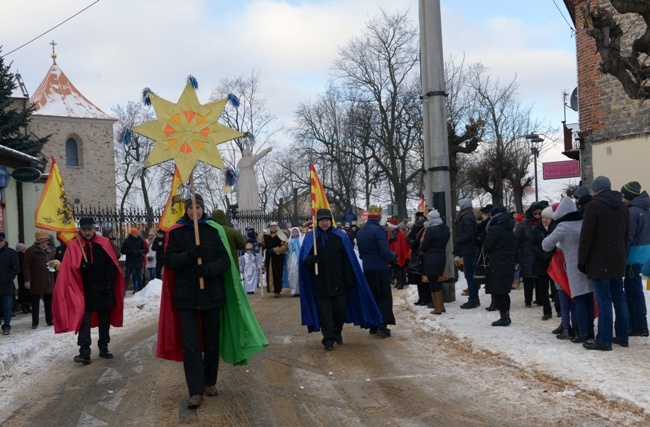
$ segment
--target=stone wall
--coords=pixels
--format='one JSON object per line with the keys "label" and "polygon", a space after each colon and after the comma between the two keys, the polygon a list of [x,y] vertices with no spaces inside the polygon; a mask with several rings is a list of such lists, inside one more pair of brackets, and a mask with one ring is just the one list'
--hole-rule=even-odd
{"label": "stone wall", "polygon": [[[38,136],[53,135],[43,149],[43,153],[49,160],[50,156],[54,156],[61,172],[67,196],[70,201],[84,205],[111,207],[116,204],[116,197],[113,124],[115,120],[43,116],[35,114],[32,118],[29,130]],[[78,152],[79,166],[68,166],[66,156],[66,141],[70,138],[74,138],[78,144]],[[46,172],[50,170],[48,165]]]}

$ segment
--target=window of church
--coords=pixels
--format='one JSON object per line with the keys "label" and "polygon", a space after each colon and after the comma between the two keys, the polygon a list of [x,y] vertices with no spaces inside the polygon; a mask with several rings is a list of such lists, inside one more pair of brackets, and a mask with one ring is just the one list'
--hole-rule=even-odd
{"label": "window of church", "polygon": [[69,166],[76,166],[76,167],[80,166],[79,161],[79,157],[78,146],[77,141],[73,138],[69,138],[66,142],[66,165]]}

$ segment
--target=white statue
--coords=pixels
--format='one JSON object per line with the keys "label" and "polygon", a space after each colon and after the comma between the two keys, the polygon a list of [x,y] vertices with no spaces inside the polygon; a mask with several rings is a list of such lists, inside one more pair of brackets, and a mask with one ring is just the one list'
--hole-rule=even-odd
{"label": "white statue", "polygon": [[236,188],[238,205],[239,210],[260,210],[258,184],[255,172],[255,164],[273,149],[270,147],[253,156],[252,150],[248,148],[243,149],[242,153],[242,157],[236,165],[239,170],[239,174]]}

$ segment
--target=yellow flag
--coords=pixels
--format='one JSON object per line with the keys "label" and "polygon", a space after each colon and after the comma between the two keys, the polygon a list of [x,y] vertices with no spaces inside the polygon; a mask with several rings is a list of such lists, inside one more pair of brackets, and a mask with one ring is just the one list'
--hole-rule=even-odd
{"label": "yellow flag", "polygon": [[[315,166],[310,163],[310,179],[311,191],[312,213],[312,217],[316,218],[317,210],[322,208],[327,209],[331,211],[327,198],[325,194],[324,189],[319,178],[316,173]],[[332,217],[332,225],[336,228],[336,223]],[[316,226],[314,223],[314,227]]]}
{"label": "yellow flag", "polygon": [[158,228],[163,231],[166,231],[182,217],[184,213],[184,202],[180,194],[183,182],[181,179],[178,168],[175,166],[171,189],[164,209],[158,224]]}
{"label": "yellow flag", "polygon": [[54,157],[50,157],[52,162],[50,172],[36,208],[35,215],[35,223],[36,227],[48,230],[59,232],[59,235],[65,243],[76,235],[76,225],[74,221],[72,207],[69,202],[65,193],[62,180],[59,169]]}

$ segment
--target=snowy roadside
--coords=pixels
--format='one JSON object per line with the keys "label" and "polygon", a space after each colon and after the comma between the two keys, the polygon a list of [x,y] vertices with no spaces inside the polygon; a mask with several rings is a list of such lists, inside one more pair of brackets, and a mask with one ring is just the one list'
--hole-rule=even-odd
{"label": "snowy roadside", "polygon": [[[606,397],[623,399],[650,412],[650,396],[647,392],[648,371],[646,358],[650,353],[650,338],[631,337],[629,349],[616,346],[609,352],[589,351],[569,341],[557,340],[551,331],[559,325],[560,318],[542,321],[542,307],[524,308],[523,290],[513,290],[511,316],[513,323],[508,327],[493,327],[489,324],[498,318],[498,313],[485,311],[491,299],[481,291],[481,307],[464,311],[459,307],[467,298],[460,295],[466,284],[463,277],[456,284],[456,302],[446,304],[446,313],[440,316],[429,314],[432,310],[412,305],[417,298],[416,286],[410,286],[403,290],[393,290],[397,321],[395,338],[399,337],[399,322],[404,321],[404,310],[413,313],[417,321],[425,330],[453,335],[466,340],[468,346],[480,347],[495,353],[500,353],[520,366],[559,378],[576,385],[562,392],[562,396],[570,396],[584,389],[598,390]],[[60,373],[79,367],[71,360],[78,351],[75,333],[54,334],[51,327],[41,326],[35,330],[31,330],[31,315],[21,315],[12,320],[12,335],[0,337],[0,392],[4,398],[0,402],[0,411],[14,411],[22,405],[14,399],[28,389],[36,390],[43,385],[43,376],[54,369]],[[129,292],[125,300],[124,328],[111,328],[111,338],[117,342],[121,334],[129,334],[144,324],[157,321],[159,309],[161,282],[156,280],[149,283],[139,294],[133,295]],[[93,328],[93,359],[96,355],[97,330]],[[650,292],[646,291],[646,302],[650,307]],[[521,394],[527,391],[522,387]]]}
{"label": "snowy roadside", "polygon": [[[560,324],[560,318],[554,317],[547,321],[542,321],[542,307],[525,308],[522,286],[510,294],[512,301],[510,315],[513,323],[508,327],[492,327],[491,322],[498,319],[498,312],[489,312],[484,309],[490,304],[490,297],[480,290],[481,307],[468,310],[460,309],[460,305],[468,300],[460,294],[467,285],[463,276],[456,284],[456,302],[445,304],[446,313],[442,315],[431,315],[430,310],[412,304],[417,298],[416,286],[409,286],[405,291],[405,296],[395,298],[395,303],[403,305],[395,311],[403,309],[413,311],[426,330],[452,334],[461,339],[467,339],[471,344],[506,356],[524,368],[530,368],[575,384],[573,389],[565,390],[565,395],[572,395],[584,388],[600,391],[605,397],[622,398],[644,409],[645,413],[650,413],[650,395],[648,391],[648,357],[650,353],[650,337],[630,337],[628,349],[615,344],[612,351],[607,352],[586,350],[580,344],[558,339],[550,332]],[[650,292],[645,291],[646,305],[650,308]],[[394,296],[401,291],[394,290]]]}
{"label": "snowy roadside", "polygon": [[[31,314],[20,314],[13,318],[11,324],[11,336],[0,336],[0,393],[3,397],[0,401],[0,411],[14,407],[14,396],[29,388],[37,390],[43,377],[48,371],[75,368],[73,357],[78,354],[77,335],[73,333],[53,334],[53,328],[45,325],[43,307],[41,303],[39,328],[31,330]],[[144,323],[154,321],[158,316],[162,281],[153,279],[141,292],[134,295],[129,291],[125,299],[124,324],[122,328],[111,328],[111,339],[114,343],[122,335],[140,327]],[[92,358],[97,358],[97,327],[91,331],[92,343]]]}

